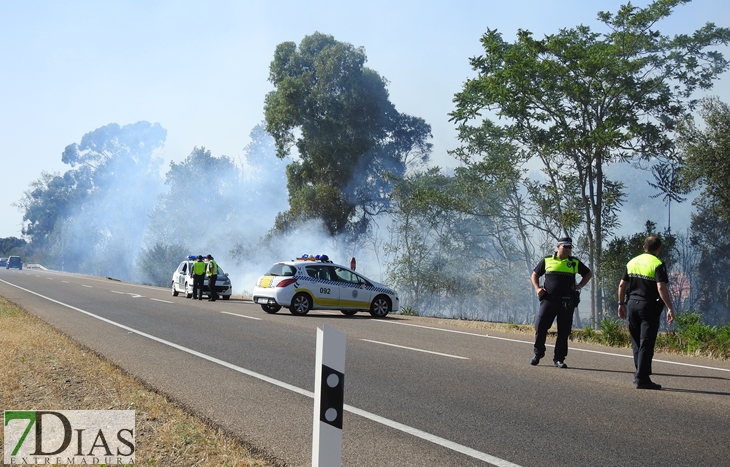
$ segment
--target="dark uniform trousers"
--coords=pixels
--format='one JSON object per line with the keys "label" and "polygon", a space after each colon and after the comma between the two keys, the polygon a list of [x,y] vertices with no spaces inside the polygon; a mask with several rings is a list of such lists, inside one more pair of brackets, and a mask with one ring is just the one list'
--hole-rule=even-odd
{"label": "dark uniform trousers", "polygon": [[540,358],[545,356],[546,348],[545,343],[548,331],[557,317],[558,331],[556,341],[553,361],[563,361],[567,355],[568,351],[568,339],[571,333],[575,303],[572,297],[549,297],[541,300],[539,314],[535,325],[536,333],[536,337],[534,347],[534,354]]}
{"label": "dark uniform trousers", "polygon": [[208,275],[209,293],[209,299],[213,301],[217,300],[219,298],[218,295],[216,288],[217,275],[210,275],[209,277]]}
{"label": "dark uniform trousers", "polygon": [[635,378],[636,382],[645,382],[650,381],[649,375],[652,373],[651,365],[655,347],[656,339],[660,324],[660,318],[664,303],[652,301],[629,299],[627,303],[627,315],[635,365],[636,369]]}
{"label": "dark uniform trousers", "polygon": [[204,274],[198,275],[193,274],[193,299],[202,299],[205,276]]}

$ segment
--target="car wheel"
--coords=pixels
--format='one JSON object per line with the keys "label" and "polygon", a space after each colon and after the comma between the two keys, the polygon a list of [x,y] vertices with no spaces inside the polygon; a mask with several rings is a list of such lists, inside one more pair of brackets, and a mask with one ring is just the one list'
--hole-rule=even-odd
{"label": "car wheel", "polygon": [[380,295],[375,298],[371,304],[370,313],[373,317],[380,318],[387,316],[391,309],[392,305],[390,299],[384,295]]}
{"label": "car wheel", "polygon": [[359,310],[340,310],[341,312],[342,313],[347,316],[351,316],[355,315],[358,311]]}
{"label": "car wheel", "polygon": [[172,296],[177,297],[179,294],[175,287],[174,280],[171,285],[171,290]]}
{"label": "car wheel", "polygon": [[294,315],[301,316],[306,315],[310,310],[312,306],[312,302],[310,298],[307,294],[303,293],[298,293],[293,297],[290,309],[290,313]]}
{"label": "car wheel", "polygon": [[282,307],[278,305],[274,305],[262,304],[261,307],[266,313],[273,314],[278,312],[281,308]]}
{"label": "car wheel", "polygon": [[186,281],[185,286],[185,294],[188,299],[192,298],[192,290],[193,289],[189,288],[189,285]]}

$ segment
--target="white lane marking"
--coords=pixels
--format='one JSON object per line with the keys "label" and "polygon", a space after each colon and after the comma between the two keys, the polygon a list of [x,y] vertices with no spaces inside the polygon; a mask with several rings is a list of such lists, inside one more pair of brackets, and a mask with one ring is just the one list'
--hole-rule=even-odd
{"label": "white lane marking", "polygon": [[[370,322],[393,324],[416,327],[425,329],[462,334],[493,339],[534,345],[533,341],[527,341],[516,339],[506,338],[470,332],[445,329],[429,326],[420,325],[379,320],[370,320]],[[709,366],[663,360],[654,358],[653,361],[675,365],[706,369],[719,371],[730,372],[730,369],[721,368]],[[615,353],[585,349],[570,347],[571,351],[583,352],[634,359],[632,355],[627,355]],[[554,347],[554,345],[546,344],[547,347]]]}
{"label": "white lane marking", "polygon": [[64,283],[69,283],[69,281],[63,280],[61,281]]}
{"label": "white lane marking", "polygon": [[[51,277],[47,277],[48,280],[53,280],[55,279]],[[38,277],[40,277],[39,275]]]}
{"label": "white lane marking", "polygon": [[261,320],[261,318],[248,316],[240,314],[233,313],[229,312],[222,311],[219,313],[226,314],[241,317],[256,320]]}
{"label": "white lane marking", "polygon": [[360,340],[373,343],[399,348],[421,352],[426,353],[442,356],[453,358],[462,359],[468,360],[470,358],[466,357],[458,356],[449,354],[431,351],[415,348],[398,345],[390,343],[383,342],[366,339],[360,339]]}
{"label": "white lane marking", "polygon": [[141,295],[137,294],[128,292],[129,293],[125,293],[133,298],[145,298]]}
{"label": "white lane marking", "polygon": [[114,290],[111,290],[112,293],[121,294],[125,294],[125,292],[118,291]]}
{"label": "white lane marking", "polygon": [[92,288],[94,288],[90,285],[82,284],[83,287]]}
{"label": "white lane marking", "polygon": [[161,299],[151,298],[150,298],[150,300],[166,303],[170,304],[174,303],[171,301]]}
{"label": "white lane marking", "polygon": [[[149,339],[230,369],[304,396],[313,399],[314,393],[250,370],[232,364],[216,358],[146,333],[59,301],[0,279],[0,281],[7,284],[42,298],[99,320]],[[486,462],[498,467],[522,467],[505,460],[434,435],[346,404],[343,409],[362,417],[422,439],[443,447]]]}

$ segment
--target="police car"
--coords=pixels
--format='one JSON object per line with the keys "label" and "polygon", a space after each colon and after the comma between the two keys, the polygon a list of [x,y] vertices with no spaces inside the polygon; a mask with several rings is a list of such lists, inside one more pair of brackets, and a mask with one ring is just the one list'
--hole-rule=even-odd
{"label": "police car", "polygon": [[399,298],[394,290],[360,275],[349,268],[332,263],[326,255],[309,256],[305,255],[295,260],[275,263],[266,274],[259,278],[253,290],[253,301],[261,306],[266,313],[276,313],[283,307],[288,309],[292,315],[306,315],[310,310],[327,309],[339,310],[344,314],[349,316],[361,311],[368,311],[374,317],[382,318],[392,311],[399,311]]}
{"label": "police car", "polygon": [[[185,261],[182,261],[173,274],[171,284],[171,290],[172,296],[177,296],[181,293],[185,294],[186,298],[191,298],[193,291],[193,278],[189,274],[193,264],[198,257],[197,255],[189,255]],[[215,286],[219,297],[224,300],[228,300],[232,293],[232,285],[227,273],[224,273],[219,264],[218,269],[218,274]],[[210,291],[207,276],[203,285],[203,294],[210,297]]]}

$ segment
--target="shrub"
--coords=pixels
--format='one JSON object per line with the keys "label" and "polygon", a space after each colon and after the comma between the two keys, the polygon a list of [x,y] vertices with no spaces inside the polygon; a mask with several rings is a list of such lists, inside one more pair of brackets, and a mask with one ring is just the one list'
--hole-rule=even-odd
{"label": "shrub", "polygon": [[630,341],[629,335],[623,323],[623,320],[616,318],[605,318],[601,321],[600,326],[602,333],[601,340],[603,344],[616,347],[621,347],[627,345]]}
{"label": "shrub", "polygon": [[400,310],[399,314],[409,316],[420,316],[418,311],[415,309],[411,307],[405,307]]}

